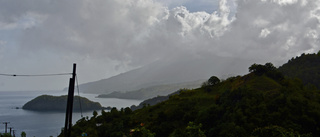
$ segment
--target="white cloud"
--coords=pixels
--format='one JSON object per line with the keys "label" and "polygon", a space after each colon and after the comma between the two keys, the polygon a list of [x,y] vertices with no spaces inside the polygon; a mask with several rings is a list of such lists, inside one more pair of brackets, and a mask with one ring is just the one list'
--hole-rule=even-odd
{"label": "white cloud", "polygon": [[268,25],[270,23],[268,21],[263,19],[264,18],[259,17],[253,21],[253,24],[258,27],[264,27]]}
{"label": "white cloud", "polygon": [[260,35],[261,38],[264,38],[268,36],[271,32],[267,29],[262,29]]}
{"label": "white cloud", "polygon": [[[280,5],[286,5],[293,4],[298,2],[298,0],[262,0],[260,1],[267,2],[271,2],[276,3]],[[307,1],[303,1],[303,4],[307,3],[305,2]]]}

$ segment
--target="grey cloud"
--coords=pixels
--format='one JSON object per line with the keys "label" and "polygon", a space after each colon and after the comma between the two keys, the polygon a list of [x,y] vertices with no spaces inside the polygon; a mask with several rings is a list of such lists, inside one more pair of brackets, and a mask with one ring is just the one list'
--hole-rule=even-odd
{"label": "grey cloud", "polygon": [[[230,25],[231,29],[222,37],[218,44],[230,47],[229,50],[235,50],[237,49],[242,52],[236,52],[228,51],[232,54],[243,54],[238,56],[249,58],[259,57],[265,60],[276,61],[280,60],[284,61],[292,56],[295,56],[300,53],[310,51],[314,52],[320,48],[318,47],[310,47],[310,43],[312,45],[319,44],[316,39],[305,37],[311,27],[313,31],[319,32],[318,24],[320,23],[310,16],[310,12],[317,7],[317,1],[310,2],[306,5],[302,5],[300,1],[293,3],[284,5],[271,2],[266,2],[251,0],[247,0],[245,1],[238,1],[238,7],[236,17],[237,19]],[[269,30],[270,34],[264,38],[258,37],[263,29]],[[288,45],[288,41],[293,38],[295,41],[292,45]],[[260,26],[256,24],[257,20],[262,20]]]}
{"label": "grey cloud", "polygon": [[[236,1],[238,5],[234,20],[230,14],[230,1],[224,0],[220,0],[220,7],[218,11],[210,14],[205,12],[191,12],[184,7],[178,7],[170,10],[158,3],[146,0],[134,1],[110,1],[71,1],[66,4],[59,1],[53,1],[45,12],[38,9],[34,10],[40,14],[44,14],[48,17],[41,25],[25,30],[25,34],[22,41],[29,48],[50,48],[50,50],[55,50],[69,52],[74,52],[84,55],[100,57],[104,57],[122,62],[129,62],[133,65],[141,65],[175,54],[181,54],[184,52],[210,52],[217,55],[250,58],[259,55],[261,59],[269,60],[285,59],[293,55],[312,50],[312,51],[319,50],[314,46],[317,41],[307,37],[308,32],[315,30],[316,34],[318,33],[318,20],[310,15],[311,11],[317,8],[317,1],[311,1],[304,5],[302,1],[293,2],[275,1],[240,0]],[[260,37],[262,30],[268,30],[268,36]],[[268,58],[272,55],[274,58]]]}
{"label": "grey cloud", "polygon": [[217,10],[219,5],[219,0],[156,0],[156,1],[164,4],[164,5],[169,7],[169,9],[172,9],[181,6],[187,7],[189,11],[193,12],[204,11],[210,13]]}
{"label": "grey cloud", "polygon": [[[298,0],[291,2],[272,0],[221,0],[215,4],[221,4],[215,13],[200,12],[192,12],[183,6],[168,8],[165,4],[150,0],[96,0],[92,1],[80,0],[63,1],[59,0],[27,0],[25,1],[0,1],[0,24],[18,24],[28,19],[27,27],[20,27],[19,36],[16,40],[20,50],[27,54],[29,52],[35,53],[39,52],[43,53],[48,52],[52,55],[75,58],[81,58],[87,61],[99,60],[97,64],[103,64],[111,61],[116,70],[123,66],[128,68],[142,66],[157,60],[179,58],[184,55],[191,56],[212,55],[248,59],[257,59],[263,61],[282,63],[293,56],[306,52],[316,52],[319,48],[319,0],[308,1]],[[193,3],[197,1],[183,1],[183,3]],[[202,1],[205,3],[210,1]],[[94,63],[86,63],[92,65]]]}
{"label": "grey cloud", "polygon": [[61,3],[52,5],[57,11],[52,10],[47,12],[37,11],[33,11],[45,14],[48,18],[43,23],[38,26],[25,30],[21,41],[26,45],[24,50],[31,49],[42,49],[57,50],[57,52],[75,52],[81,55],[85,55],[110,58],[111,59],[122,61],[130,60],[134,56],[130,49],[140,48],[144,48],[146,45],[134,45],[143,39],[143,34],[148,32],[149,28],[163,16],[163,11],[164,7],[150,1],[121,1],[73,1],[72,3],[63,5],[62,1]]}
{"label": "grey cloud", "polygon": [[[236,16],[236,20],[232,21],[229,9],[226,5],[220,5],[220,11],[210,14],[203,12],[189,12],[185,7],[180,7],[170,10],[158,3],[146,0],[142,1],[75,1],[61,2],[63,1],[49,1],[43,2],[34,0],[25,4],[14,5],[18,3],[2,2],[8,7],[16,10],[4,10],[0,17],[1,21],[11,22],[26,14],[28,12],[33,12],[47,17],[44,21],[33,27],[24,30],[24,34],[21,41],[25,46],[21,48],[41,49],[46,48],[53,50],[78,53],[93,56],[104,56],[116,60],[130,60],[136,56],[149,54],[150,50],[160,52],[159,55],[153,54],[155,58],[161,58],[161,54],[165,53],[173,47],[181,50],[192,47],[191,50],[203,49],[202,47],[212,46],[203,43],[203,39],[209,41],[208,44],[213,43],[223,52],[230,52],[230,54],[235,54],[231,50],[235,48],[241,51],[248,50],[256,48],[269,49],[270,45],[285,46],[285,42],[293,36],[299,41],[303,41],[307,31],[317,29],[318,21],[314,18],[310,17],[310,12],[316,8],[316,1],[307,2],[307,5],[302,5],[303,0],[298,2],[237,0],[238,6]],[[263,29],[268,30],[268,35],[263,38],[258,37]],[[222,0],[220,3],[229,3],[225,0]],[[188,44],[191,40],[193,45]],[[214,51],[218,53],[221,51]],[[301,49],[299,48],[295,52]]]}

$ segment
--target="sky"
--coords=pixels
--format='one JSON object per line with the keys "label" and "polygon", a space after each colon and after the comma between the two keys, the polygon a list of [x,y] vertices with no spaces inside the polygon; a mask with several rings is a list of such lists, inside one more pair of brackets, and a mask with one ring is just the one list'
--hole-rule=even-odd
{"label": "sky", "polygon": [[[259,60],[263,63],[271,62],[278,66],[290,59],[303,53],[314,53],[319,51],[320,15],[320,0],[191,0],[71,0],[67,1],[61,0],[0,0],[0,74],[41,74],[64,73],[72,72],[72,64],[76,62],[79,83],[83,83],[107,78],[157,61],[184,55],[199,56],[206,54],[224,57]],[[58,90],[68,86],[69,76],[35,77],[12,77],[0,76],[0,90]]]}

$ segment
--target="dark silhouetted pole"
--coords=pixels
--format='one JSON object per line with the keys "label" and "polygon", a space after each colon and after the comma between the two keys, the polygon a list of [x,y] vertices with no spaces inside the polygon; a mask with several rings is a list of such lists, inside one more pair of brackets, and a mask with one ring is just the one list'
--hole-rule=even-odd
{"label": "dark silhouetted pole", "polygon": [[70,78],[69,83],[68,95],[67,102],[66,115],[65,124],[64,133],[64,137],[70,137],[71,135],[72,119],[73,102],[74,94],[75,79],[76,73],[76,64],[73,64],[73,69],[72,78]]}
{"label": "dark silhouetted pole", "polygon": [[14,127],[9,127],[10,131],[10,137],[12,134],[12,128]]}
{"label": "dark silhouetted pole", "polygon": [[17,130],[13,130],[13,137],[15,137],[15,131]]}
{"label": "dark silhouetted pole", "polygon": [[3,122],[4,125],[5,123],[5,135],[7,132],[7,124],[11,123],[9,122]]}

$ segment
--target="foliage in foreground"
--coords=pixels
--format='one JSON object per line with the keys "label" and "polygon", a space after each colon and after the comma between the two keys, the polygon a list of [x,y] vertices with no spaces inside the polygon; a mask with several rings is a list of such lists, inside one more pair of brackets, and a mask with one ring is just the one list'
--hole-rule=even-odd
{"label": "foliage in foreground", "polygon": [[[10,133],[0,133],[0,137],[15,137],[15,135],[11,135]],[[21,137],[26,137],[26,134],[23,130],[21,133]]]}
{"label": "foliage in foreground", "polygon": [[170,96],[169,100],[163,102],[153,106],[148,106],[132,112],[129,108],[118,110],[114,108],[109,112],[102,111],[100,115],[95,114],[90,118],[82,118],[73,126],[72,135],[74,137],[79,136],[83,133],[87,133],[88,136],[111,137],[121,137],[125,136],[130,137],[138,136],[151,137],[164,137],[197,136],[201,137],[208,136],[216,136],[220,137],[231,136],[247,137],[250,136],[254,137],[275,136],[279,137],[286,136],[292,137],[305,136],[320,136],[320,99],[319,90],[310,86],[304,86],[301,80],[284,78],[272,65],[268,63],[264,65],[259,65],[255,64],[249,68],[251,73],[244,76],[231,77],[224,81],[206,85],[194,90],[183,90],[178,94]]}

